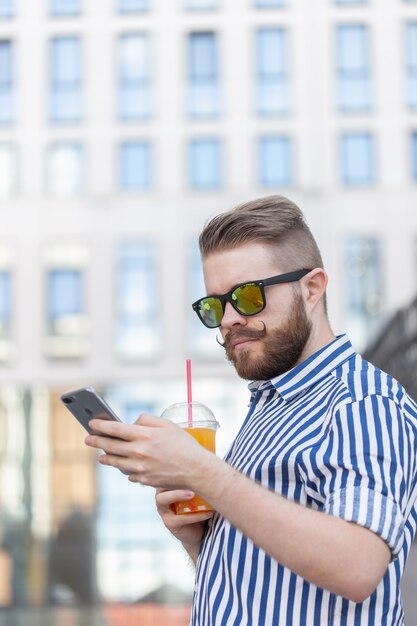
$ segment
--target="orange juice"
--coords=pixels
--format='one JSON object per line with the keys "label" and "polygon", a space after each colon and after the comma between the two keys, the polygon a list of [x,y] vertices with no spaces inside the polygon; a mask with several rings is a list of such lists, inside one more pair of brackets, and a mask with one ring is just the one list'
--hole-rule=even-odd
{"label": "orange juice", "polygon": [[[184,430],[194,437],[198,443],[213,453],[215,452],[215,440],[216,430],[208,427],[185,427]],[[177,502],[174,506],[176,514],[184,514],[208,511],[213,511],[214,509],[198,495],[196,495],[190,500]]]}

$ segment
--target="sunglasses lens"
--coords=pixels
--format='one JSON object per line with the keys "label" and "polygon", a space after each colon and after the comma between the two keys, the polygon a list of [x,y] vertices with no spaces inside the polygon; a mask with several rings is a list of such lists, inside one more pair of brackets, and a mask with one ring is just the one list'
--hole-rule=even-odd
{"label": "sunglasses lens", "polygon": [[221,322],[223,315],[223,310],[221,301],[217,298],[212,297],[208,297],[203,299],[199,301],[198,308],[198,312],[201,319],[206,326],[210,328],[215,328],[219,326]]}
{"label": "sunglasses lens", "polygon": [[257,284],[249,283],[248,284],[242,285],[236,288],[233,292],[231,297],[237,310],[244,315],[252,315],[257,313],[263,309],[264,305],[264,299],[260,288]]}

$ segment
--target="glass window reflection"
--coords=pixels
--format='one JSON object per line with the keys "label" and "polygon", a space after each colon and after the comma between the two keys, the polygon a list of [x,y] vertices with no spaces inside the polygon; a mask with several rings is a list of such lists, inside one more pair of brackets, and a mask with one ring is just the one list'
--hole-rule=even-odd
{"label": "glass window reflection", "polygon": [[416,183],[417,181],[417,131],[411,134],[411,172],[412,178]]}
{"label": "glass window reflection", "polygon": [[152,177],[152,150],[149,141],[139,141],[133,140],[122,143],[119,150],[119,186],[122,191],[133,192],[146,191],[151,187]]}
{"label": "glass window reflection", "polygon": [[17,187],[17,160],[15,146],[9,143],[0,143],[0,198],[5,198],[13,195]]}
{"label": "glass window reflection", "polygon": [[8,258],[4,259],[0,249],[0,363],[5,363],[9,362],[14,353],[14,347],[12,337],[13,310],[12,301],[12,269],[7,262]]}
{"label": "glass window reflection", "polygon": [[256,8],[279,8],[284,6],[287,4],[288,0],[253,0],[253,3]]}
{"label": "glass window reflection", "polygon": [[118,44],[118,115],[121,120],[131,120],[140,119],[149,116],[151,112],[151,57],[149,36],[144,33],[133,33],[120,36]]}
{"label": "glass window reflection", "polygon": [[375,179],[375,171],[374,138],[370,133],[364,132],[352,132],[342,134],[340,143],[341,159],[341,174],[342,182],[348,186],[366,186],[372,184]]}
{"label": "glass window reflection", "polygon": [[222,170],[221,157],[221,145],[219,140],[212,138],[193,139],[189,145],[188,163],[189,183],[192,189],[199,190],[211,190],[219,188],[221,184],[221,174]]}
{"label": "glass window reflection", "polygon": [[340,5],[364,5],[368,3],[368,0],[335,0],[335,4]]}
{"label": "glass window reflection", "polygon": [[0,19],[7,19],[13,17],[15,12],[14,0],[0,0]]}
{"label": "glass window reflection", "polygon": [[9,40],[0,40],[0,125],[8,125],[12,123],[14,119],[13,86],[13,76],[14,72],[13,65],[13,43]]}
{"label": "glass window reflection", "polygon": [[203,325],[195,313],[192,309],[191,304],[206,294],[200,253],[197,238],[188,244],[186,260],[187,274],[187,284],[189,287],[189,293],[187,305],[187,336],[190,353],[202,358],[222,357],[222,351],[217,343],[215,338],[216,334],[212,332]]}
{"label": "glass window reflection", "polygon": [[133,361],[139,361],[149,359],[159,352],[160,344],[160,336],[157,305],[157,281],[155,249],[152,243],[145,241],[133,241],[120,244],[117,254],[116,314],[115,331],[115,346],[116,352],[121,358]]}
{"label": "glass window reflection", "polygon": [[347,112],[362,111],[368,111],[371,107],[371,84],[370,71],[369,32],[366,26],[358,24],[346,24],[337,27],[337,102],[339,110]]}
{"label": "glass window reflection", "polygon": [[405,42],[406,64],[406,83],[407,91],[406,98],[408,107],[413,110],[417,109],[417,22],[406,24]]}
{"label": "glass window reflection", "polygon": [[288,35],[285,29],[280,27],[262,27],[256,33],[256,109],[259,114],[266,115],[278,115],[288,113],[290,106],[289,56],[288,45]]}
{"label": "glass window reflection", "polygon": [[47,189],[52,195],[64,197],[80,193],[83,188],[84,156],[81,144],[74,142],[58,142],[49,148],[47,156],[47,166],[46,177]]}
{"label": "glass window reflection", "polygon": [[367,236],[359,237],[352,237],[345,238],[344,247],[344,262],[346,281],[345,289],[346,299],[346,315],[347,331],[357,350],[363,350],[365,346],[371,344],[381,326],[383,309],[383,272],[380,242],[377,238]]}
{"label": "glass window reflection", "polygon": [[50,113],[52,122],[77,122],[81,120],[82,116],[82,44],[81,39],[77,36],[62,36],[53,38],[50,44]]}
{"label": "glass window reflection", "polygon": [[119,13],[140,13],[146,11],[150,9],[150,0],[116,0],[116,8]]}
{"label": "glass window reflection", "polygon": [[184,0],[185,8],[189,10],[212,10],[218,8],[219,0]]}
{"label": "glass window reflection", "polygon": [[50,7],[51,15],[56,16],[68,16],[79,15],[81,12],[82,8],[81,0],[50,0]]}
{"label": "glass window reflection", "polygon": [[263,137],[259,140],[259,184],[265,187],[273,187],[288,186],[292,184],[292,144],[290,139],[285,136]]}
{"label": "glass window reflection", "polygon": [[187,50],[188,79],[187,90],[187,111],[190,116],[199,117],[210,117],[218,115],[220,111],[220,97],[218,47],[218,42],[216,33],[212,32],[195,32],[188,35]]}
{"label": "glass window reflection", "polygon": [[43,252],[45,267],[45,319],[46,327],[45,350],[47,355],[51,358],[61,359],[66,358],[80,358],[86,354],[89,346],[89,327],[87,314],[86,297],[87,290],[86,281],[86,265],[88,261],[88,252],[86,246],[68,241],[45,246]]}

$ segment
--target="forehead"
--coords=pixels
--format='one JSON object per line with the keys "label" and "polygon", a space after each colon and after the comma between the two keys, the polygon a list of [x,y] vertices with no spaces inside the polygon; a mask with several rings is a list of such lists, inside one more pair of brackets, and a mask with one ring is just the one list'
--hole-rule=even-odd
{"label": "forehead", "polygon": [[234,285],[248,281],[263,279],[278,274],[282,272],[275,249],[267,244],[257,242],[253,242],[231,249],[224,250],[212,253],[203,260],[203,272],[207,293],[215,294],[227,293]]}

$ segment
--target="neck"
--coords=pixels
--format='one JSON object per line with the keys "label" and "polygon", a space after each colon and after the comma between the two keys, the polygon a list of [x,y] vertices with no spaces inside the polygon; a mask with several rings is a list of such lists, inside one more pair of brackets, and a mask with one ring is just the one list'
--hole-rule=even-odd
{"label": "neck", "polygon": [[297,363],[298,364],[306,360],[312,355],[326,346],[333,341],[336,337],[331,329],[327,318],[323,318],[319,323],[313,323],[311,332],[309,338]]}

